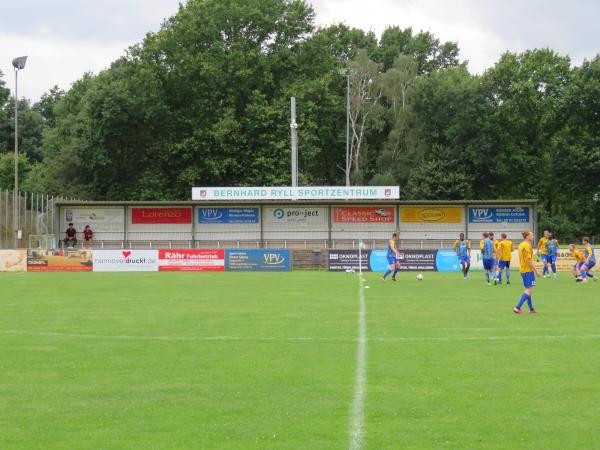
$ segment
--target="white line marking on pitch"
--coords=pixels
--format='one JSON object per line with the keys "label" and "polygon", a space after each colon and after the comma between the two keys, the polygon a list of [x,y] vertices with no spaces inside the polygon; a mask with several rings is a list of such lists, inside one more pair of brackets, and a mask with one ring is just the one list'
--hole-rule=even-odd
{"label": "white line marking on pitch", "polygon": [[[234,336],[145,336],[123,335],[105,335],[50,332],[32,332],[16,330],[0,330],[0,334],[36,337],[54,337],[125,340],[160,341],[268,341],[310,342],[314,341],[323,342],[359,342],[360,338],[311,337],[256,337]],[[491,336],[437,337],[389,337],[369,338],[369,342],[391,342],[414,341],[476,341],[515,340],[550,340],[573,339],[600,339],[600,334],[590,334],[588,335],[549,335]]]}
{"label": "white line marking on pitch", "polygon": [[350,441],[349,450],[359,450],[363,448],[365,429],[365,420],[364,405],[366,393],[367,381],[367,341],[366,308],[364,279],[359,274],[359,302],[358,331],[357,361],[355,383],[355,391],[352,404],[351,415]]}

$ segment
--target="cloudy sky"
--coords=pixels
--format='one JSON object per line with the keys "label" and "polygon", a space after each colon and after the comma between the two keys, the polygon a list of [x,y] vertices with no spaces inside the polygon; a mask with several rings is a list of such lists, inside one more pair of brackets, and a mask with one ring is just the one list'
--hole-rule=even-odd
{"label": "cloudy sky", "polygon": [[[596,0],[494,0],[312,0],[319,26],[339,21],[380,34],[388,25],[411,26],[416,30],[428,30],[443,40],[457,41],[461,50],[461,58],[469,61],[470,71],[480,73],[492,65],[505,50],[518,51],[538,47],[550,47],[563,54],[568,54],[576,65],[600,52],[600,3]],[[66,89],[86,71],[98,72],[124,53],[127,47],[142,40],[146,32],[158,30],[162,20],[176,12],[180,0],[4,0],[0,17],[0,69],[4,74],[4,80],[12,87],[14,80],[11,64],[13,56],[29,55],[28,67],[19,76],[19,95],[36,100],[54,84]]]}

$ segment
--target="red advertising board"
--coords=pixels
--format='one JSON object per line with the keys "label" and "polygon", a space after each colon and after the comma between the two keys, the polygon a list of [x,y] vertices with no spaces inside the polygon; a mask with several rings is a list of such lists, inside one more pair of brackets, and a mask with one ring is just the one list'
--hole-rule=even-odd
{"label": "red advertising board", "polygon": [[334,210],[334,222],[339,223],[394,223],[394,207],[336,207]]}
{"label": "red advertising board", "polygon": [[192,212],[191,208],[132,208],[132,224],[191,224],[192,218]]}
{"label": "red advertising board", "polygon": [[225,263],[224,250],[159,250],[159,271],[225,271]]}

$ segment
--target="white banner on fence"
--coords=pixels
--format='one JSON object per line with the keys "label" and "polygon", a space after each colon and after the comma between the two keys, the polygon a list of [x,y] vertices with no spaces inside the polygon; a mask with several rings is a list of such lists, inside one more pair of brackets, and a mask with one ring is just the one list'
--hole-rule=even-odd
{"label": "white banner on fence", "polygon": [[93,272],[149,272],[158,271],[158,250],[135,250],[93,250]]}
{"label": "white banner on fence", "polygon": [[94,232],[119,232],[123,230],[124,224],[124,212],[123,208],[88,208],[70,207],[62,210],[63,212],[61,224],[62,232],[68,223],[73,223],[78,232],[82,232],[86,225],[90,225]]}
{"label": "white banner on fence", "polygon": [[349,187],[339,186],[310,186],[308,187],[224,187],[220,188],[198,187],[192,188],[192,200],[326,200],[367,199],[372,200],[399,199],[400,194],[398,186],[355,186]]}

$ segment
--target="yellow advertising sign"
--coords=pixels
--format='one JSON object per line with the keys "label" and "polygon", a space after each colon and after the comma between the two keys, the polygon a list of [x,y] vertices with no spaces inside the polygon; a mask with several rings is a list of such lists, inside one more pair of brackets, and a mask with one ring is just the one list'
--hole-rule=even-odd
{"label": "yellow advertising sign", "polygon": [[400,222],[417,223],[461,223],[463,208],[457,207],[436,207],[425,206],[421,207],[400,207]]}

